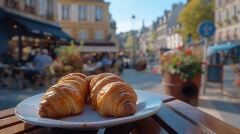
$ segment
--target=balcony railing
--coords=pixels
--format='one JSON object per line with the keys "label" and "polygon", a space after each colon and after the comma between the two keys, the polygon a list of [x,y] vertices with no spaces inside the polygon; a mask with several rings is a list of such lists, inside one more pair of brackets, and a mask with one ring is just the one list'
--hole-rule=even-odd
{"label": "balcony railing", "polygon": [[16,10],[20,10],[19,2],[18,1],[10,0],[5,0],[4,5],[6,8],[15,9]]}

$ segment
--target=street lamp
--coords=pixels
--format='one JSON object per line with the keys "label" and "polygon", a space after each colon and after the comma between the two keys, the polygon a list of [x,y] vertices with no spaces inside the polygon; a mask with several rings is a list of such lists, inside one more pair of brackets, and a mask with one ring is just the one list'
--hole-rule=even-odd
{"label": "street lamp", "polygon": [[131,18],[132,20],[132,30],[133,44],[133,64],[134,68],[136,64],[136,48],[135,44],[136,42],[135,41],[134,34],[135,22],[136,16],[133,14]]}

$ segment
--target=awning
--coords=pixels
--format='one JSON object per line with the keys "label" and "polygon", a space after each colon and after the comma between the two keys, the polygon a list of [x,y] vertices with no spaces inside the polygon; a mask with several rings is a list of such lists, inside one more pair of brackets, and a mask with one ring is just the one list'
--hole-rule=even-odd
{"label": "awning", "polygon": [[212,46],[209,46],[208,48],[207,55],[210,56],[218,52],[222,52],[225,51],[223,52],[229,51],[234,48],[238,47],[239,45],[237,43],[231,42],[226,42],[228,43],[223,43]]}
{"label": "awning", "polygon": [[68,34],[63,31],[62,30],[60,26],[53,24],[41,21],[18,14],[11,11],[9,11],[6,9],[0,8],[0,12],[5,14],[4,15],[4,16],[9,18],[15,21],[21,25],[26,28],[27,32],[30,32],[28,33],[33,34],[47,36],[52,36],[58,39],[70,41],[74,39],[68,35]]}

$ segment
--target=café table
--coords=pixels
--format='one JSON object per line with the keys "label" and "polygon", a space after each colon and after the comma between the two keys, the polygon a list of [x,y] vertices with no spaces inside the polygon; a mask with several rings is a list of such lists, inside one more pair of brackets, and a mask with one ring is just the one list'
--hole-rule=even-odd
{"label": "caf\u00e9 table", "polygon": [[240,129],[239,129],[228,124],[202,111],[197,108],[185,103],[170,96],[166,95],[159,94],[163,102],[162,106],[158,112],[150,117],[138,121],[120,125],[108,128],[103,128],[96,130],[83,131],[77,130],[72,130],[57,128],[53,128],[37,126],[25,123],[17,118],[15,115],[14,108],[4,110],[0,112],[0,134],[9,134],[13,133],[22,134],[85,134],[83,133],[90,134],[130,134],[128,133],[135,134],[169,134],[167,133],[174,134],[178,133],[181,134],[240,134]]}

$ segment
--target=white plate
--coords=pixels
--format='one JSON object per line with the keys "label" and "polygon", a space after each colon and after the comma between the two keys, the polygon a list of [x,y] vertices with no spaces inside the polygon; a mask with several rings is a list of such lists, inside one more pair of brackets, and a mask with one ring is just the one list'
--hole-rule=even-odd
{"label": "white plate", "polygon": [[138,90],[135,90],[137,94],[138,98],[137,105],[137,112],[133,115],[119,118],[109,117],[103,117],[95,111],[92,110],[89,105],[86,105],[82,114],[76,116],[72,116],[64,118],[59,119],[41,118],[38,114],[38,110],[40,101],[43,94],[36,95],[29,98],[23,101],[17,105],[15,111],[16,115],[19,119],[24,121],[30,124],[41,126],[52,127],[66,128],[79,129],[91,129],[104,128],[118,125],[122,124],[136,121],[150,116],[154,114],[159,111],[162,102],[160,98],[161,97],[156,94]]}

